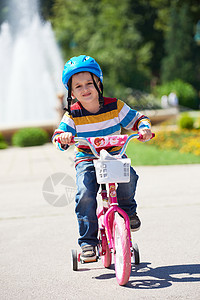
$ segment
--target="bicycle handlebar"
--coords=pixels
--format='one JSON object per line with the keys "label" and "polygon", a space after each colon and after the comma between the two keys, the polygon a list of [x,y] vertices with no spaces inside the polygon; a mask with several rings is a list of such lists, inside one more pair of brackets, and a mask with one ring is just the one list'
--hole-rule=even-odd
{"label": "bicycle handlebar", "polygon": [[[72,142],[83,142],[89,147],[96,158],[100,158],[100,154],[97,151],[92,143],[87,138],[83,137],[73,137],[71,141]],[[129,136],[126,135],[126,136],[119,135],[119,137],[127,137],[127,138],[121,150],[117,156],[118,157],[122,157],[126,150],[127,146],[131,139],[136,138],[139,140],[143,138],[143,136],[142,134],[138,132],[137,134],[133,134]],[[59,136],[57,139],[57,140],[60,144],[61,143],[60,138]],[[154,136],[155,138],[155,134],[153,132],[152,135],[151,140]],[[110,137],[112,137],[111,135]],[[117,137],[116,135],[115,137]]]}

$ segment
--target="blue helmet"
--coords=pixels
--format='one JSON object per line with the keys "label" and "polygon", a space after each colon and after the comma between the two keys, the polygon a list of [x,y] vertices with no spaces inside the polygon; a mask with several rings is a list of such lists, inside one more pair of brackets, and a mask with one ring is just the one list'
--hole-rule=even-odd
{"label": "blue helmet", "polygon": [[95,74],[100,80],[102,84],[103,82],[103,74],[101,69],[98,63],[92,57],[84,55],[79,55],[81,56],[73,57],[65,64],[62,76],[62,81],[67,90],[68,88],[68,82],[72,75],[76,74],[77,73],[86,71]]}

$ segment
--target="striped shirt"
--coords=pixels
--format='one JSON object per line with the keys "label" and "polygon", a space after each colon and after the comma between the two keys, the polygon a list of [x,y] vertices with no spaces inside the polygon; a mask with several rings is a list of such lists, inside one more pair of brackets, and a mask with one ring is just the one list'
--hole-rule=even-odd
{"label": "striped shirt", "polygon": [[[71,132],[73,136],[82,137],[96,137],[112,135],[117,135],[121,133],[121,127],[126,129],[135,131],[144,128],[150,128],[151,126],[150,122],[148,118],[137,111],[132,109],[126,104],[122,101],[115,98],[110,98],[104,97],[104,106],[96,113],[90,113],[83,107],[79,101],[71,106],[71,115],[65,113],[57,130],[56,129],[52,138],[53,143],[61,150],[65,150],[70,146],[66,145],[61,145],[57,142],[57,138],[61,133],[66,132]],[[94,159],[94,155],[91,152],[88,146],[77,144],[75,150],[75,161],[86,160],[90,160]],[[111,154],[115,154],[120,151],[120,147],[112,147],[106,150]]]}

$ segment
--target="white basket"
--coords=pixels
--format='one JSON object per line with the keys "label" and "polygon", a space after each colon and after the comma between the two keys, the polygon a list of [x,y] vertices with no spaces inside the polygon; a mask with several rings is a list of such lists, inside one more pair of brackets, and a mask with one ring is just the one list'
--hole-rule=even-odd
{"label": "white basket", "polygon": [[94,160],[94,164],[96,172],[97,181],[99,184],[112,183],[125,183],[130,181],[130,172],[131,160],[128,158],[125,158],[121,159],[109,160],[105,160],[97,159],[99,160]]}

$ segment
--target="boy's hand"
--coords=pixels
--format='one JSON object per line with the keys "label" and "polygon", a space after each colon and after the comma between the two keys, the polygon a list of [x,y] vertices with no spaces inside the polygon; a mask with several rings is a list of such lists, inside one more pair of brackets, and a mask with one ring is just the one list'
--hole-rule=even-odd
{"label": "boy's hand", "polygon": [[152,137],[152,133],[151,129],[145,128],[143,129],[142,129],[139,131],[140,135],[141,133],[143,137],[139,139],[140,141],[145,142],[151,139]]}
{"label": "boy's hand", "polygon": [[61,144],[65,144],[72,145],[75,143],[71,141],[73,136],[72,137],[72,133],[68,132],[64,132],[66,133],[61,133],[59,137],[60,139]]}

